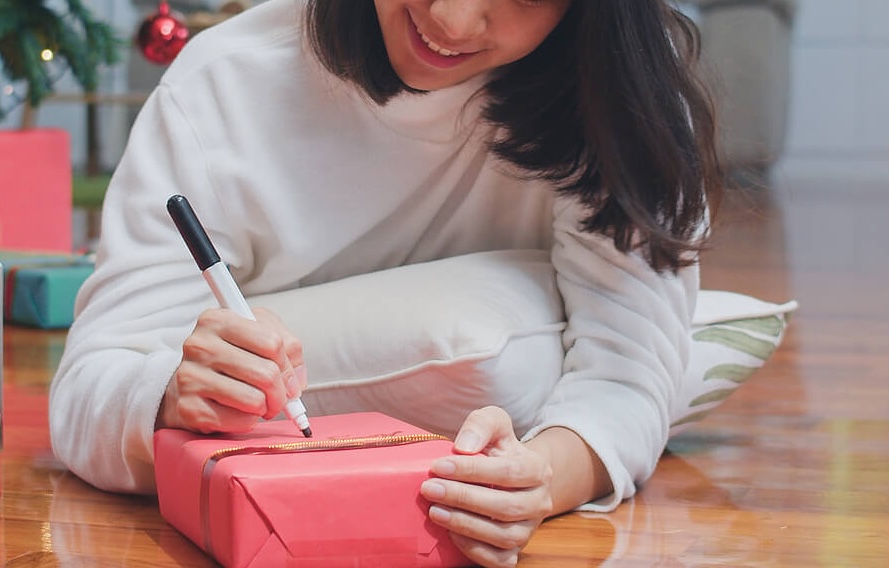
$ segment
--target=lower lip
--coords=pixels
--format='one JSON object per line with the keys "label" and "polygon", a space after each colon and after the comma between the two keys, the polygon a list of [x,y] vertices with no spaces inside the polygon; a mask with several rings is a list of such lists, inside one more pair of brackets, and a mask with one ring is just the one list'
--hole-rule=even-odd
{"label": "lower lip", "polygon": [[435,52],[429,48],[423,40],[409,15],[406,19],[407,23],[408,33],[410,37],[412,47],[419,58],[426,63],[437,68],[450,68],[458,65],[475,55],[471,53],[452,56],[445,56]]}

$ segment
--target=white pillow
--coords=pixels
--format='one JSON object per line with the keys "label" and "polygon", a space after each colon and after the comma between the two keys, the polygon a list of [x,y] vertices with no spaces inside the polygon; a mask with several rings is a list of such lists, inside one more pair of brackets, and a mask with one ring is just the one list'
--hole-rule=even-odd
{"label": "white pillow", "polygon": [[[517,433],[524,433],[560,375],[563,356],[561,337],[565,319],[548,252],[537,250],[514,250],[477,253],[355,276],[325,284],[250,298],[250,304],[272,309],[301,340],[310,384],[302,398],[310,413],[318,415],[376,410],[434,432],[454,435],[468,412],[495,402],[512,414]],[[499,376],[510,377],[509,381],[495,381]]]}
{"label": "white pillow", "polygon": [[[453,436],[470,410],[495,403],[509,411],[519,437],[532,426],[532,420],[560,376],[564,352],[560,337],[566,322],[548,251],[515,250],[477,253],[365,274],[325,284],[250,298],[251,305],[271,308],[302,341],[310,385],[301,398],[311,414],[319,415],[376,410],[431,431]],[[708,413],[767,359],[783,337],[785,314],[795,308],[795,302],[779,306],[738,294],[700,291],[689,367],[671,412],[674,433]],[[760,345],[760,350],[751,354],[748,345]]]}

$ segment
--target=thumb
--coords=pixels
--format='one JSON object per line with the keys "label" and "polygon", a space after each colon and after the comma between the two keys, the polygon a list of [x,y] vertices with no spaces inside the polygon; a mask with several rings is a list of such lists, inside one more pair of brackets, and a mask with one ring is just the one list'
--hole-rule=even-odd
{"label": "thumb", "polygon": [[464,421],[454,441],[454,449],[457,453],[466,454],[476,454],[491,446],[496,445],[502,440],[515,438],[512,421],[508,414],[501,407],[489,406],[471,412]]}

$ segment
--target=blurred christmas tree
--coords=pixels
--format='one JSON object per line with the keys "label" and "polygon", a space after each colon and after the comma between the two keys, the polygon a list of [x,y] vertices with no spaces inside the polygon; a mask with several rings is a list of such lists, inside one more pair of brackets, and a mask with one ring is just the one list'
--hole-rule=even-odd
{"label": "blurred christmas tree", "polygon": [[116,35],[112,27],[96,18],[81,0],[0,0],[0,120],[21,103],[35,110],[54,90],[54,83],[70,70],[78,84],[88,93],[94,92],[98,86],[100,66],[117,63],[123,42]]}

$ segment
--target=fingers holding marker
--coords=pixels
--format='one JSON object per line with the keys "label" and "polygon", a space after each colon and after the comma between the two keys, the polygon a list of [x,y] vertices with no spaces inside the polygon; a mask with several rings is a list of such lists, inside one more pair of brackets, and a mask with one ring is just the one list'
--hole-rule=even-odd
{"label": "fingers holding marker", "polygon": [[[258,320],[239,289],[228,268],[222,261],[187,199],[181,195],[172,195],[167,202],[167,210],[214,295],[221,306],[230,310],[245,320]],[[291,354],[301,359],[301,348],[289,333],[265,334],[256,333],[242,334],[250,327],[244,322],[238,322],[224,327],[220,335],[232,333],[234,337],[234,344],[262,357],[271,359],[285,377],[292,369]],[[301,400],[288,400],[286,408],[295,407],[301,412],[291,417],[307,437],[312,434]],[[283,325],[271,313],[263,311],[261,315],[264,321],[283,329]],[[284,397],[272,392],[271,409],[266,408],[268,417],[277,406],[279,399],[287,399],[285,391]],[[279,376],[282,391],[286,390]],[[294,382],[287,380],[291,389]],[[294,413],[288,409],[288,415]],[[267,399],[270,392],[266,391]]]}

